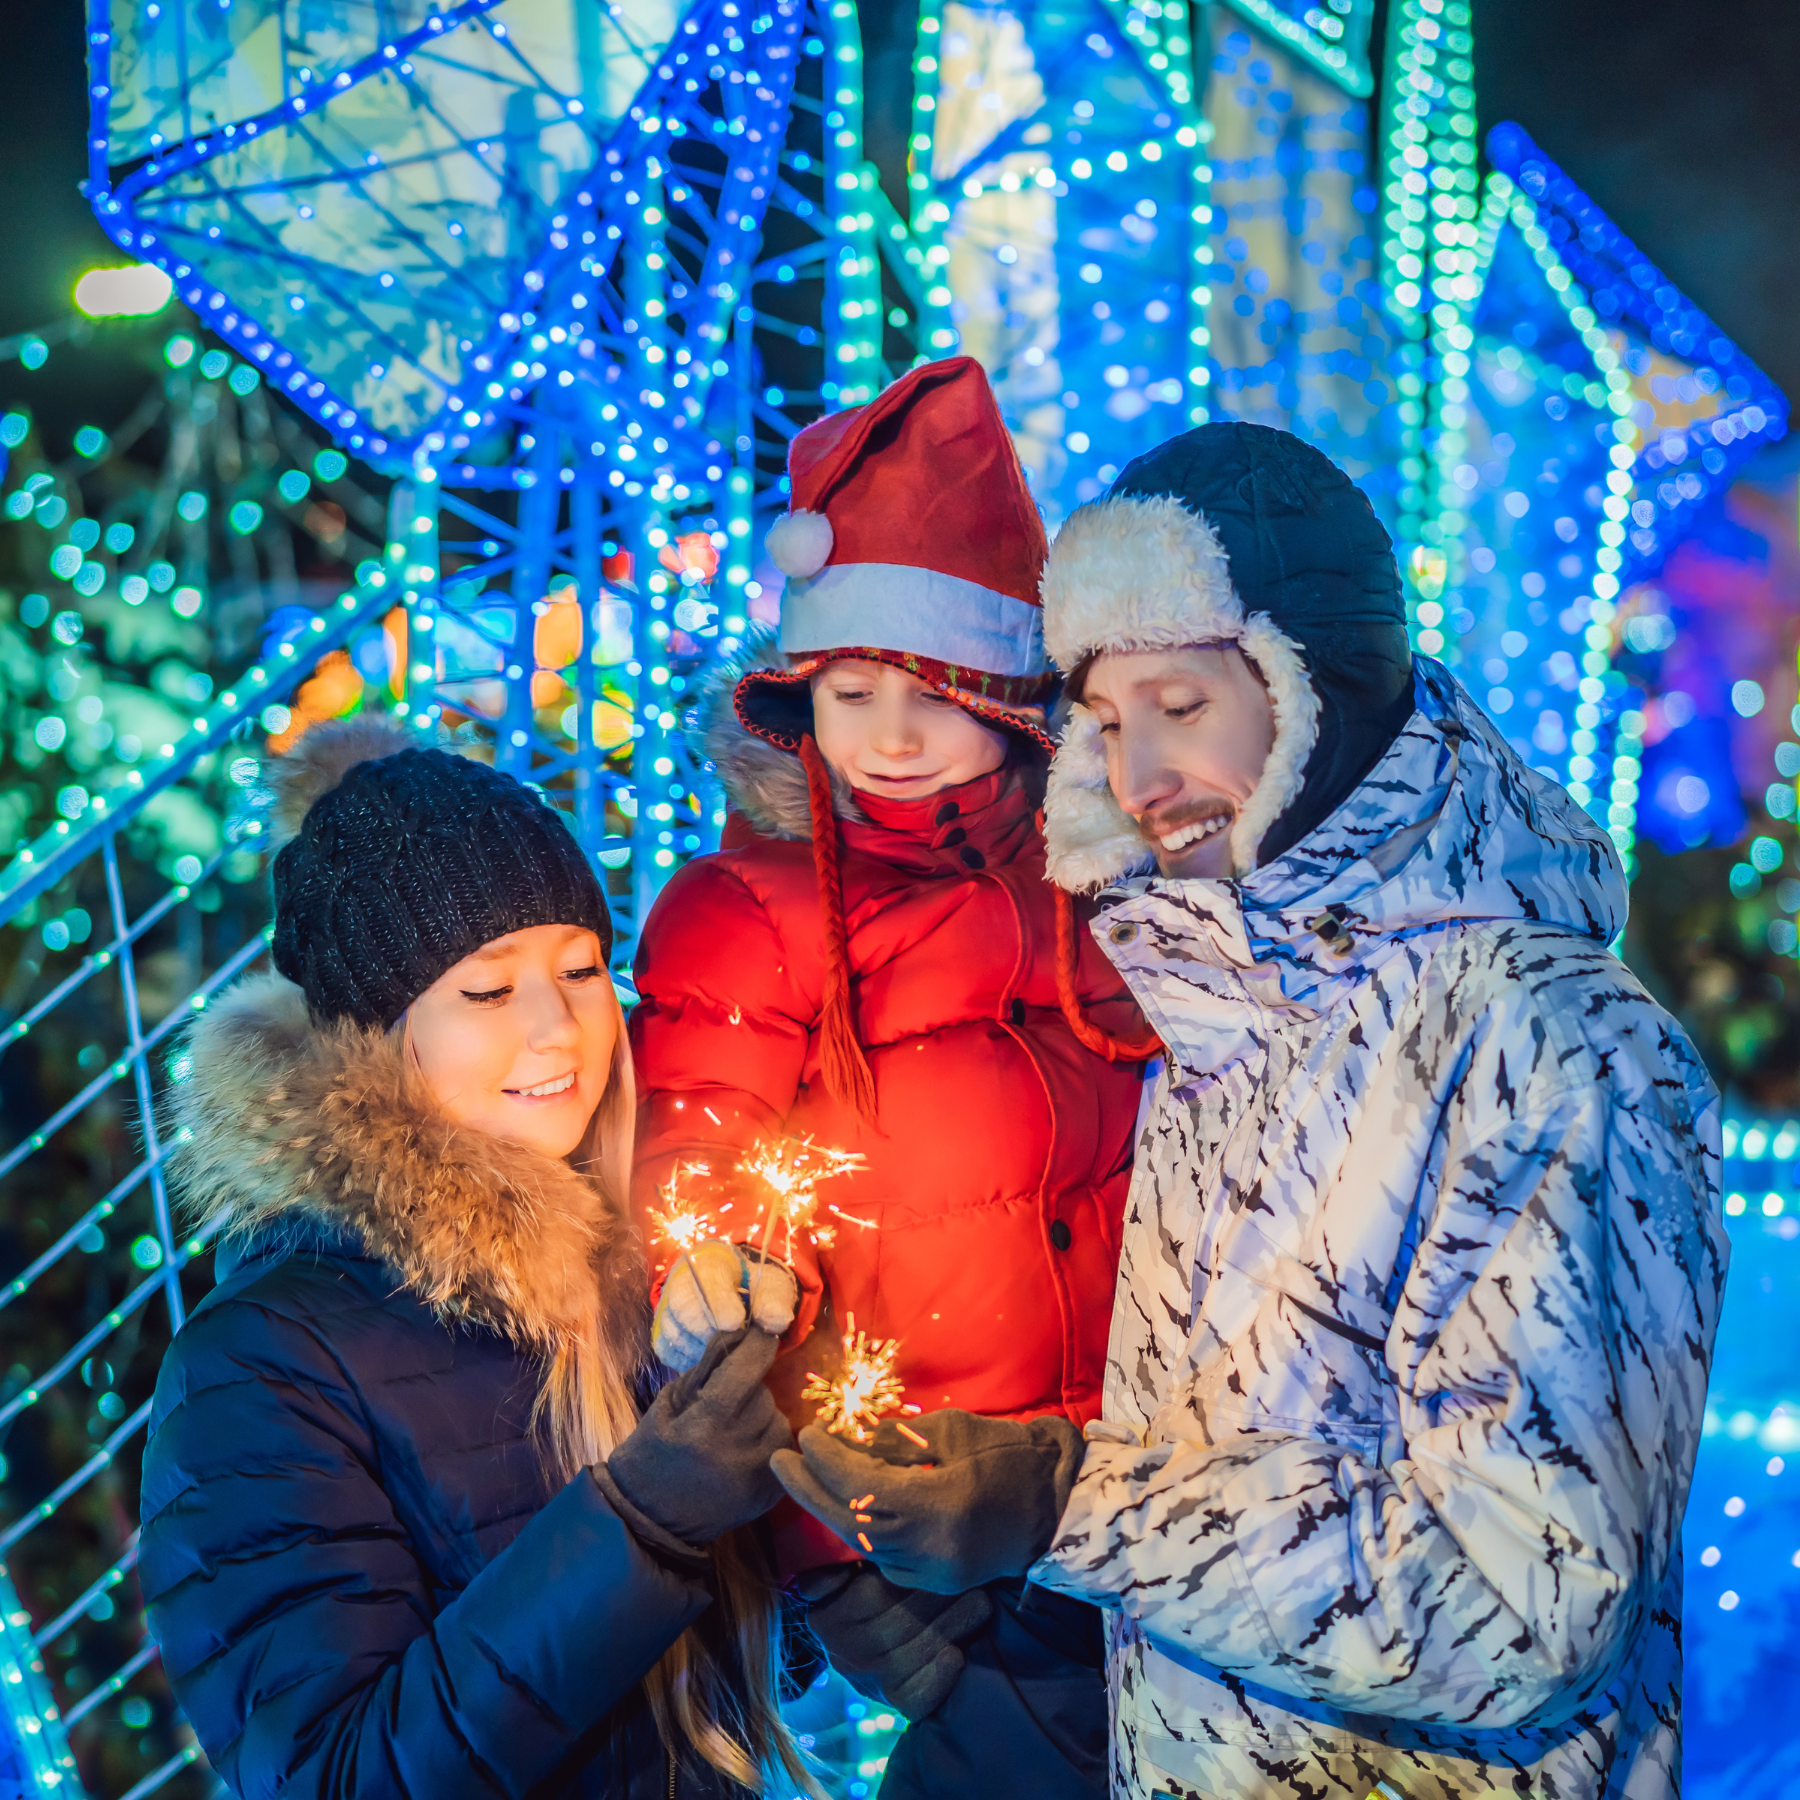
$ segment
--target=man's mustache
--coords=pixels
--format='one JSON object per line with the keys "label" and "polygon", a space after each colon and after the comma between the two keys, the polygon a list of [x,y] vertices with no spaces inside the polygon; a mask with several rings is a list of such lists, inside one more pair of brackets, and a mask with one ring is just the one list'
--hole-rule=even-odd
{"label": "man's mustache", "polygon": [[1217,819],[1231,820],[1235,815],[1235,809],[1228,803],[1215,799],[1197,799],[1152,809],[1138,816],[1135,822],[1140,834],[1153,849],[1160,849],[1163,838],[1184,827]]}

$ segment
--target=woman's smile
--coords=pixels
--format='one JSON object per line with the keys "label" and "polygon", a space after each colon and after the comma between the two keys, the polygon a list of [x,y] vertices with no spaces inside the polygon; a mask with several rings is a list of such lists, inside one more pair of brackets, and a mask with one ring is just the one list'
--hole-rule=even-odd
{"label": "woman's smile", "polygon": [[530,1087],[508,1088],[503,1090],[510,1098],[526,1100],[557,1099],[574,1089],[578,1071],[570,1070],[559,1076]]}

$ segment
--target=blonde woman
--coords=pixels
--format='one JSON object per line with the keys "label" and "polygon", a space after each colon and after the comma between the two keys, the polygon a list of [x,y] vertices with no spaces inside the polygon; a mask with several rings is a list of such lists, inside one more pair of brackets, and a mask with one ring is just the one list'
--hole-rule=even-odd
{"label": "blonde woman", "polygon": [[777,1614],[748,1526],[779,1496],[767,1463],[790,1436],[762,1381],[775,1341],[756,1329],[724,1337],[692,1372],[656,1392],[648,1373],[644,1272],[626,1216],[634,1093],[620,1010],[606,969],[611,927],[596,880],[560,819],[519,782],[373,721],[315,728],[276,768],[275,968],[223,995],[191,1032],[191,1075],[175,1092],[188,1206],[224,1226],[215,1286],[170,1347],[157,1392],[144,1473],[141,1573],[149,1620],[172,1685],[215,1768],[235,1795],[712,1799],[812,1786],[779,1718]]}

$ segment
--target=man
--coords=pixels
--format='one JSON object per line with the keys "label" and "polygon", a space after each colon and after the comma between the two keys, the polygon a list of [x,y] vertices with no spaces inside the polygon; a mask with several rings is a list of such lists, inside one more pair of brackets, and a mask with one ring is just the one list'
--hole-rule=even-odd
{"label": "man", "polygon": [[1364,498],[1326,458],[1283,432],[1228,423],[1192,431],[1129,467],[1109,497],[1068,520],[1045,571],[1046,637],[1075,698],[1046,807],[1052,879],[1102,896],[1093,929],[1163,1038],[1169,1063],[1147,1112],[1130,1196],[1101,1421],[1087,1432],[934,1413],[881,1431],[869,1453],[811,1431],[776,1466],[789,1491],[843,1533],[862,1532],[891,1579],[945,1592],[1011,1572],[1108,1610],[1116,1795],[1239,1800],[1465,1796],[1505,1789],[1572,1800],[1679,1792],[1680,1529],[1727,1256],[1718,1207],[1717,1097],[1685,1037],[1606,948],[1623,923],[1625,888],[1611,844],[1559,788],[1525,768],[1447,669],[1409,654],[1392,548]]}

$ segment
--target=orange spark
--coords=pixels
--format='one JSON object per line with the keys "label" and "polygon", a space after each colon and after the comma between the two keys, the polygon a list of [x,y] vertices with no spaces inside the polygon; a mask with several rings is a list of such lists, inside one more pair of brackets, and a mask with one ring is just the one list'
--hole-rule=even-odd
{"label": "orange spark", "polygon": [[658,1190],[665,1207],[652,1215],[662,1238],[684,1253],[691,1251],[698,1242],[712,1233],[711,1216],[691,1202],[682,1202],[677,1191],[682,1175],[706,1176],[711,1172],[704,1163],[677,1166],[666,1186]]}
{"label": "orange spark", "polygon": [[872,1340],[856,1329],[853,1315],[848,1315],[843,1340],[843,1362],[837,1375],[828,1378],[809,1371],[801,1398],[818,1403],[814,1421],[826,1430],[864,1444],[870,1440],[880,1415],[901,1406],[905,1390],[893,1368],[899,1348],[898,1340]]}
{"label": "orange spark", "polygon": [[[771,1143],[760,1141],[752,1145],[738,1165],[739,1171],[759,1180],[768,1197],[762,1247],[766,1253],[777,1222],[785,1231],[784,1260],[791,1261],[794,1235],[808,1229],[820,1204],[817,1188],[822,1181],[865,1168],[867,1159],[861,1155],[815,1144],[811,1138],[787,1138]],[[829,1242],[831,1228],[823,1227],[814,1239]]]}

